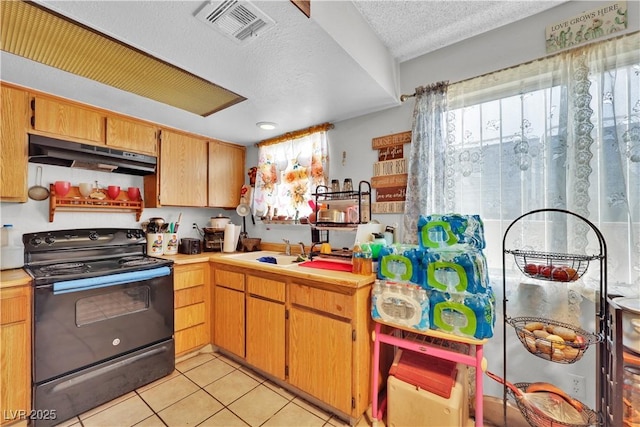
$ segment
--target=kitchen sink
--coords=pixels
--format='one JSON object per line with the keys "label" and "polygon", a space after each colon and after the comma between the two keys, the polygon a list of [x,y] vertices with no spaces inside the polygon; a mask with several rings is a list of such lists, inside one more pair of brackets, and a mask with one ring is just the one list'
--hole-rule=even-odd
{"label": "kitchen sink", "polygon": [[[227,257],[240,260],[253,261],[283,267],[292,267],[299,263],[295,261],[298,259],[297,255],[287,255],[281,252],[265,251],[258,251],[239,254],[226,255]],[[266,262],[265,258],[270,259],[275,259],[275,263]]]}

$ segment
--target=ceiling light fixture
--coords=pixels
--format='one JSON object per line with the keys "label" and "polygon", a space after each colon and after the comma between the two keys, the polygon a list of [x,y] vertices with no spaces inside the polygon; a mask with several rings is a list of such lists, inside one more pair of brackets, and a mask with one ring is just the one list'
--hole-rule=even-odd
{"label": "ceiling light fixture", "polygon": [[255,124],[261,129],[266,130],[272,130],[276,128],[277,126],[277,124],[273,122],[259,122]]}

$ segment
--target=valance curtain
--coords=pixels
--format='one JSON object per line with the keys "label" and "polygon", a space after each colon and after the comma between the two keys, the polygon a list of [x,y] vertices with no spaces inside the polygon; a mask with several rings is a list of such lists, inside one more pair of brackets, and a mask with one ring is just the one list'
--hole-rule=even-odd
{"label": "valance curtain", "polygon": [[[407,199],[406,215],[452,212],[480,214],[485,224],[488,264],[496,268],[502,265],[502,237],[507,226],[520,215],[535,209],[548,208],[565,209],[585,217],[599,228],[608,244],[608,267],[609,283],[638,288],[640,284],[640,68],[639,33],[624,36],[574,49],[546,58],[449,86],[445,100],[429,105],[424,95],[417,93],[412,144],[439,143],[441,148],[412,147],[409,185],[420,185],[427,191],[419,200],[430,200],[428,204]],[[539,224],[520,231],[519,236],[539,248],[562,247],[569,253],[594,254],[599,252],[597,242],[582,222],[569,220],[546,224],[543,218]],[[446,134],[441,138],[423,123],[436,122],[436,116],[442,117]],[[443,172],[429,171],[415,182],[411,171],[436,167]],[[585,291],[597,289],[597,284],[584,281]],[[522,242],[507,242],[516,248]],[[428,149],[428,157],[421,153]]]}
{"label": "valance curtain", "polygon": [[312,212],[308,203],[316,189],[318,185],[326,185],[329,172],[329,163],[327,131],[319,131],[306,136],[268,145],[259,146],[259,156],[254,195],[254,211],[258,216],[265,215],[269,212],[273,215],[285,215],[291,218],[307,216]]}

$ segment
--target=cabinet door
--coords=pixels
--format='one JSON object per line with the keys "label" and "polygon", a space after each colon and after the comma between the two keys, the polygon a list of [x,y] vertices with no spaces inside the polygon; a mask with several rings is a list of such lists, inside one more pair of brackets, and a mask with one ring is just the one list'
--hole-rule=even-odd
{"label": "cabinet door", "polygon": [[285,308],[283,303],[270,301],[257,296],[249,295],[246,302],[246,359],[248,363],[282,380],[285,380]]}
{"label": "cabinet door", "polygon": [[108,117],[107,122],[106,145],[113,147],[138,153],[142,153],[156,156],[157,152],[157,137],[158,129],[147,124],[113,117]]}
{"label": "cabinet door", "polygon": [[244,292],[226,288],[216,285],[214,299],[214,344],[241,357],[245,357],[245,296]]}
{"label": "cabinet door", "polygon": [[245,147],[239,146],[218,141],[211,141],[209,144],[209,156],[208,205],[212,207],[221,207],[234,208],[238,206],[240,197],[240,189],[244,183],[245,155]]}
{"label": "cabinet door", "polygon": [[28,94],[24,91],[4,86],[1,86],[1,100],[2,110],[0,126],[0,201],[27,202],[27,172],[28,150],[27,135],[29,107]]}
{"label": "cabinet door", "polygon": [[[169,131],[163,130],[161,135],[159,171],[157,175],[159,179],[159,195],[160,205],[169,206],[180,206],[203,207],[207,205],[207,144],[205,140],[195,138],[190,136]],[[147,180],[145,180],[145,195],[147,190]]]}
{"label": "cabinet door", "polygon": [[100,145],[104,144],[105,140],[105,116],[100,112],[81,107],[74,104],[38,96],[35,97],[34,113],[32,125],[35,130],[49,133],[61,136],[76,138],[85,142]]}
{"label": "cabinet door", "polygon": [[31,406],[31,395],[30,391],[31,381],[31,331],[30,286],[3,289],[0,293],[0,361],[0,407],[3,415],[0,423],[4,424],[12,421],[20,413],[17,411],[26,411],[27,415]]}
{"label": "cabinet door", "polygon": [[352,329],[350,323],[320,314],[320,313],[293,306],[290,311],[289,360],[289,381],[293,385],[347,414],[352,412]]}

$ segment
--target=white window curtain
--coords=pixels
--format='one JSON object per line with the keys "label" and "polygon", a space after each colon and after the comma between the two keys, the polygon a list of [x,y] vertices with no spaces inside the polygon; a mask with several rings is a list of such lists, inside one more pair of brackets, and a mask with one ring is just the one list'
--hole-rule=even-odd
{"label": "white window curtain", "polygon": [[[442,190],[432,183],[426,186],[429,198],[439,199],[446,212],[477,213],[483,218],[487,240],[486,256],[490,267],[497,268],[502,266],[502,235],[510,223],[522,214],[540,208],[558,208],[577,213],[595,224],[603,234],[607,243],[609,284],[638,288],[640,284],[640,68],[639,33],[629,35],[575,49],[547,58],[459,83],[449,85],[446,98],[445,134],[439,141],[444,150],[444,169]],[[588,229],[569,223],[559,225],[550,233],[538,233],[536,229],[523,230],[520,236],[526,235],[543,248],[550,243],[544,239],[565,240],[567,253],[592,254],[599,252],[596,239],[589,238]],[[597,284],[584,281],[582,295],[597,289]],[[422,128],[414,124],[414,132],[423,132]],[[424,101],[417,95],[416,105]],[[508,242],[515,248],[519,242]],[[422,137],[413,135],[414,142]]]}
{"label": "white window curtain", "polygon": [[259,216],[270,214],[284,215],[291,218],[308,216],[312,210],[308,203],[312,198],[311,194],[316,191],[317,185],[326,185],[329,173],[328,137],[326,131],[320,131],[302,137],[259,147],[259,155],[254,194],[254,213]]}

